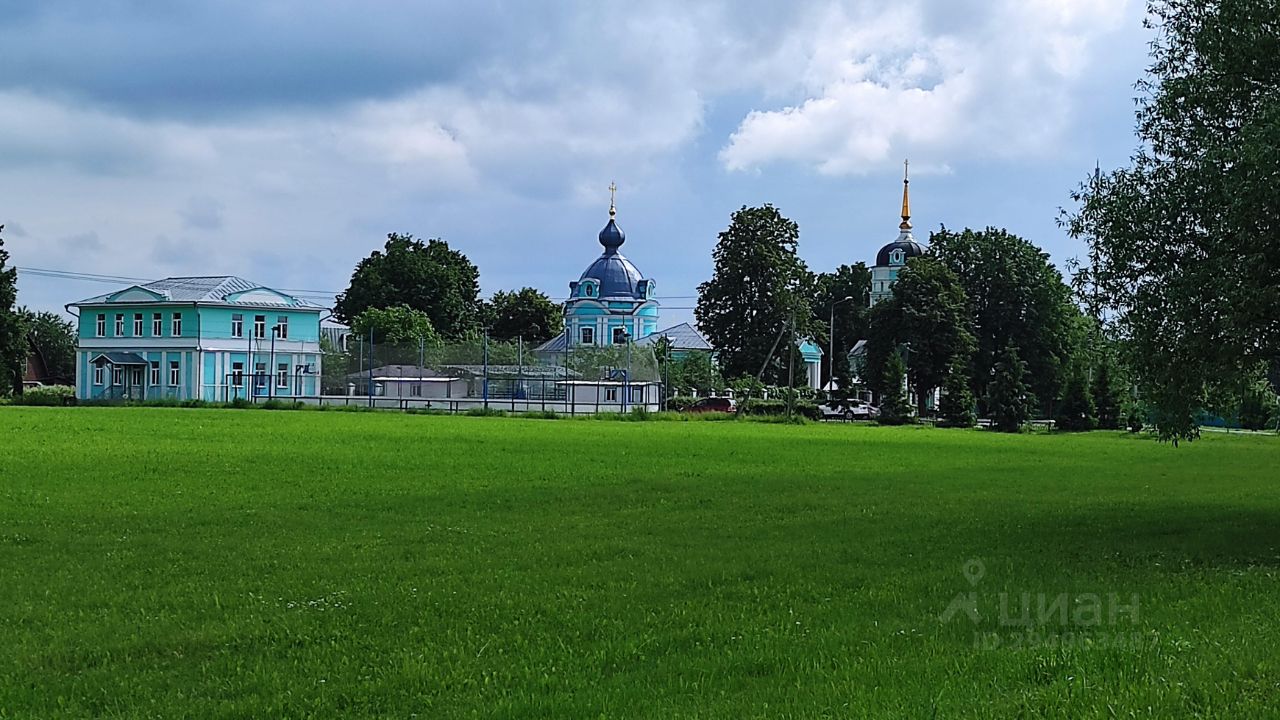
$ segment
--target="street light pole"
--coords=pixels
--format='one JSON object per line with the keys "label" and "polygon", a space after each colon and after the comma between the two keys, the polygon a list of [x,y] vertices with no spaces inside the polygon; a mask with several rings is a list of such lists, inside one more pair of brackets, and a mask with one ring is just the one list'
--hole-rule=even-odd
{"label": "street light pole", "polygon": [[[836,306],[854,299],[851,295],[836,301],[831,304],[830,313],[829,336],[829,376],[828,387],[834,387],[834,361],[836,352],[834,341],[834,313]],[[829,397],[831,391],[828,391]]]}
{"label": "street light pole", "polygon": [[270,363],[268,367],[268,396],[271,400],[274,395],[275,383],[272,376],[275,371],[275,345],[276,339],[279,335],[280,325],[277,324],[272,327],[272,331],[270,355]]}

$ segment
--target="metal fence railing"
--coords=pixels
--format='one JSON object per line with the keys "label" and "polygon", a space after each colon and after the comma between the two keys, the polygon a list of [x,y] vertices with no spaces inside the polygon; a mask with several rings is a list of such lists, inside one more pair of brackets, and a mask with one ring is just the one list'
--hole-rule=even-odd
{"label": "metal fence railing", "polygon": [[407,409],[441,409],[455,412],[483,408],[515,412],[544,411],[572,414],[602,412],[625,412],[637,406],[652,410],[660,410],[663,394],[657,360],[649,347],[634,345],[567,349],[556,352],[542,352],[521,342],[499,342],[482,338],[448,343],[427,342],[382,344],[352,337],[344,349],[326,343],[315,402],[321,403]]}

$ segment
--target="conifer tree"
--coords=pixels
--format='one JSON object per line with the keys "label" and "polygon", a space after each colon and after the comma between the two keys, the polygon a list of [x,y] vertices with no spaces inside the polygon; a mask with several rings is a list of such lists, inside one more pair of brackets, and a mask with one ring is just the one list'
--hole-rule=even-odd
{"label": "conifer tree", "polygon": [[1080,369],[1075,369],[1068,377],[1062,400],[1059,405],[1055,422],[1058,429],[1071,432],[1089,431],[1096,426],[1096,411],[1093,398],[1089,391],[1089,385]]}
{"label": "conifer tree", "polygon": [[1122,420],[1121,403],[1113,372],[1113,364],[1109,355],[1104,353],[1096,369],[1091,390],[1096,413],[1097,428],[1107,430],[1115,430],[1120,428]]}
{"label": "conifer tree", "polygon": [[974,410],[975,401],[970,386],[970,379],[967,368],[967,364],[960,356],[952,359],[943,387],[943,393],[940,403],[941,425],[945,427],[962,428],[972,428],[976,422],[976,416]]}
{"label": "conifer tree", "polygon": [[1029,390],[1025,381],[1026,365],[1020,358],[1016,347],[1011,343],[1006,345],[997,358],[994,368],[994,376],[987,389],[987,398],[986,402],[997,430],[1012,433],[1020,432],[1022,428],[1030,419]]}
{"label": "conifer tree", "polygon": [[891,353],[885,366],[881,383],[881,400],[879,422],[886,425],[899,425],[906,424],[910,419],[910,406],[904,390],[906,369],[900,351]]}
{"label": "conifer tree", "polygon": [[[28,350],[25,319],[16,306],[16,286],[17,272],[15,268],[8,266],[9,254],[3,249],[3,239],[0,237],[0,396],[11,390],[15,394],[21,391]],[[0,232],[4,228],[0,224]]]}

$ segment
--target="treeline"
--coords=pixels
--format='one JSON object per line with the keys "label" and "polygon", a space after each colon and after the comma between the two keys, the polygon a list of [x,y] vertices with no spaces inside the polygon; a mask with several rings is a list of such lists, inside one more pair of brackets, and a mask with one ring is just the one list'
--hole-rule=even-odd
{"label": "treeline", "polygon": [[438,238],[423,242],[409,234],[390,233],[384,247],[358,262],[347,288],[336,300],[333,316],[352,327],[354,333],[378,344],[458,341],[476,337],[486,331],[493,339],[539,344],[562,332],[562,308],[543,293],[531,287],[496,292],[490,300],[480,299],[479,270],[466,256]]}

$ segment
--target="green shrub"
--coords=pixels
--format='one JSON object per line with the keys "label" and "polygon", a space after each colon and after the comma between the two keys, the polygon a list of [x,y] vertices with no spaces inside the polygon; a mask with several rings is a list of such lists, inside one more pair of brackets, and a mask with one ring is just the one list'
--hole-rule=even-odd
{"label": "green shrub", "polygon": [[563,418],[560,414],[554,411],[544,410],[540,410],[536,411],[531,411],[520,414],[520,417],[531,419],[556,420]]}
{"label": "green shrub", "polygon": [[682,412],[688,410],[693,404],[697,402],[698,398],[686,396],[675,396],[667,400],[666,409],[675,412]]}
{"label": "green shrub", "polygon": [[232,400],[228,407],[235,409],[251,409],[255,407],[254,403],[246,398],[237,397]]}
{"label": "green shrub", "polygon": [[295,410],[300,408],[302,403],[295,401],[272,398],[258,406],[262,409],[267,410]]}
{"label": "green shrub", "polygon": [[504,417],[507,413],[502,410],[494,408],[476,407],[466,411],[465,415],[472,417]]}
{"label": "green shrub", "polygon": [[[757,416],[776,416],[785,417],[787,410],[787,404],[784,400],[768,399],[750,399],[740,405],[740,412],[746,415]],[[794,415],[812,420],[818,420],[822,418],[817,404],[807,401],[797,401],[793,406]]]}
{"label": "green shrub", "polygon": [[21,395],[16,396],[11,399],[12,404],[28,406],[59,406],[74,405],[76,401],[74,388],[69,386],[53,385],[30,388],[26,389]]}

